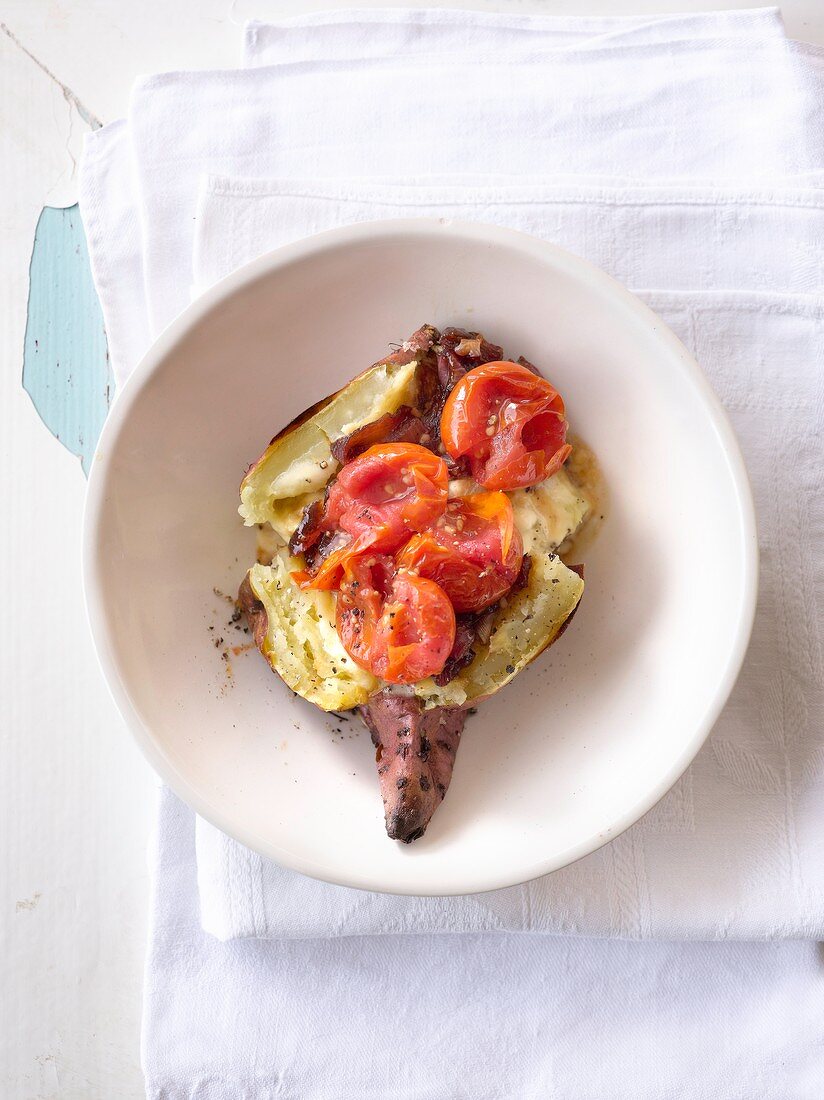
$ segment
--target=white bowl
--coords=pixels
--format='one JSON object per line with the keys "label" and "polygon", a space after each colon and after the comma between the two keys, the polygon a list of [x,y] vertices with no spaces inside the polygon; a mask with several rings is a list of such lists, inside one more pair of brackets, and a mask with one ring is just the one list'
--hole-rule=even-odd
{"label": "white bowl", "polygon": [[[657,317],[616,282],[581,259],[526,235],[486,226],[423,219],[369,224],[330,232],[275,251],[230,276],[196,302],[161,335],[114,403],[93,462],[85,523],[84,573],[89,616],[105,676],[127,723],[160,776],[200,814],[245,844],[297,871],[341,884],[397,893],[454,895],[512,885],[564,866],[599,847],[636,821],[670,788],[698,751],[733,686],[749,639],[757,587],[756,532],[745,468],[728,421],[695,361]],[[238,484],[246,466],[289,419],[341,385],[424,322],[481,329],[510,353],[536,361],[564,396],[572,426],[597,451],[612,494],[607,522],[587,558],[587,588],[573,626],[540,660],[469,719],[447,796],[423,838],[409,847],[386,838],[371,740],[355,719],[341,724],[293,695],[254,651],[230,656],[231,678],[215,638],[237,647],[250,639],[227,625],[232,608],[212,590],[233,594],[254,556],[255,537],[236,516]]]}

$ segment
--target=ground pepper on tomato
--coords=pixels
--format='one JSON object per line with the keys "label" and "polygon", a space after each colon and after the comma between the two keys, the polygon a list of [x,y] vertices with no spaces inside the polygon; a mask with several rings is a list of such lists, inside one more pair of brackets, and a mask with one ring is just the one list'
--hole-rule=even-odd
{"label": "ground pepper on tomato", "polygon": [[405,543],[412,534],[426,529],[445,512],[448,494],[448,474],[445,461],[424,447],[409,443],[385,443],[372,446],[342,467],[330,488],[315,530],[322,529],[328,538],[323,558],[312,572],[300,572],[295,579],[305,587],[317,589],[335,589],[339,586],[345,564],[350,557],[365,551],[393,552]]}
{"label": "ground pepper on tomato", "polygon": [[445,449],[452,459],[469,458],[473,479],[486,488],[509,491],[536,484],[559,470],[572,450],[566,442],[567,425],[563,400],[551,384],[521,364],[499,361],[475,367],[458,380],[446,400],[441,419],[441,436]]}
{"label": "ground pepper on tomato", "polygon": [[445,511],[448,492],[448,474],[445,461],[420,445],[408,443],[386,443],[373,446],[341,469],[328,495],[326,506],[326,522],[357,538],[368,533],[372,547],[384,551],[396,550],[413,532],[425,529]]}
{"label": "ground pepper on tomato", "polygon": [[427,531],[413,536],[397,556],[398,565],[437,582],[448,595],[456,611],[460,613],[481,611],[495,603],[512,585],[519,573],[523,557],[523,543],[515,524],[511,502],[503,492],[485,492],[449,500],[444,515]]}
{"label": "ground pepper on tomato", "polygon": [[391,557],[368,553],[354,556],[347,561],[337,598],[336,625],[344,647],[357,664],[390,683],[411,684],[441,671],[452,648],[455,636],[455,613],[449,598],[436,583],[408,572],[397,572]]}

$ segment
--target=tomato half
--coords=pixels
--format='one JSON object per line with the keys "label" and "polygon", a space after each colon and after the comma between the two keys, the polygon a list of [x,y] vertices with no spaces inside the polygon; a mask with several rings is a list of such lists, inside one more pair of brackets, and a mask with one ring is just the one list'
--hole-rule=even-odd
{"label": "tomato half", "polygon": [[554,387],[522,365],[510,362],[495,362],[473,368],[457,382],[446,400],[441,419],[441,437],[446,450],[453,459],[468,456],[474,479],[488,489],[511,490],[536,484],[558,471],[572,450],[566,441],[567,425],[563,400]]}
{"label": "tomato half", "polygon": [[337,599],[336,625],[345,649],[359,666],[390,683],[411,684],[441,671],[454,644],[455,632],[455,613],[448,597],[435,582],[409,573],[395,574],[393,560],[385,555],[367,553],[348,560]]}
{"label": "tomato half", "polygon": [[348,562],[371,547],[370,533],[366,532],[357,538],[341,533],[336,536],[331,547],[322,559],[314,574],[305,570],[291,572],[292,579],[303,588],[326,590],[333,590],[338,588]]}
{"label": "tomato half", "polygon": [[328,494],[325,522],[330,529],[337,527],[355,538],[368,536],[370,547],[382,551],[395,551],[412,533],[425,529],[445,511],[448,492],[448,473],[445,461],[422,446],[406,443],[386,443],[373,446],[342,467]]}
{"label": "tomato half", "polygon": [[523,556],[523,542],[515,525],[511,502],[503,492],[487,492],[449,500],[445,513],[429,531],[413,536],[396,557],[398,567],[436,582],[447,594],[457,612],[477,612],[491,606],[511,587],[520,570]]}

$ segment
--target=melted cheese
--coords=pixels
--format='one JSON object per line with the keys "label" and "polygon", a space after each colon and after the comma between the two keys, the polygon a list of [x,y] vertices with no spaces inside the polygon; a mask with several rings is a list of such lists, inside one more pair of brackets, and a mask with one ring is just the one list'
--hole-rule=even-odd
{"label": "melted cheese", "polygon": [[[512,491],[507,494],[512,502],[515,523],[524,542],[524,552],[555,550],[580,528],[590,512],[590,503],[586,495],[571,478],[565,468],[534,487]],[[464,497],[484,490],[472,478],[450,480],[448,493],[453,497]]]}
{"label": "melted cheese", "polygon": [[509,494],[513,507],[515,522],[524,542],[524,552],[556,550],[582,525],[590,510],[589,502],[572,481],[566,471],[562,469],[547,480],[533,487],[517,490]]}

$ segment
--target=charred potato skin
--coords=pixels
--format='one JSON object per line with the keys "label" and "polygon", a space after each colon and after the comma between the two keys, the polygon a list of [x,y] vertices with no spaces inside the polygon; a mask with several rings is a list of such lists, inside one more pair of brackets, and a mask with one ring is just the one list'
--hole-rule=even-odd
{"label": "charred potato skin", "polygon": [[240,487],[241,491],[248,482],[250,477],[268,455],[272,447],[294,431],[298,429],[323,410],[347,388],[343,387],[327,397],[321,399],[304,411],[296,416],[275,435],[256,459],[247,466]]}
{"label": "charred potato skin", "polygon": [[245,617],[254,640],[255,644],[265,657],[264,644],[268,630],[268,615],[264,605],[255,595],[251,586],[249,573],[247,573],[241,583],[238,593],[238,605]]}
{"label": "charred potato skin", "polygon": [[410,843],[423,835],[432,816],[444,797],[451,780],[454,763],[467,715],[465,708],[440,708],[436,711],[424,709],[416,696],[400,696],[384,690],[375,694],[366,705],[359,708],[360,716],[369,730],[376,750],[376,762],[382,797],[387,835],[392,839]]}

